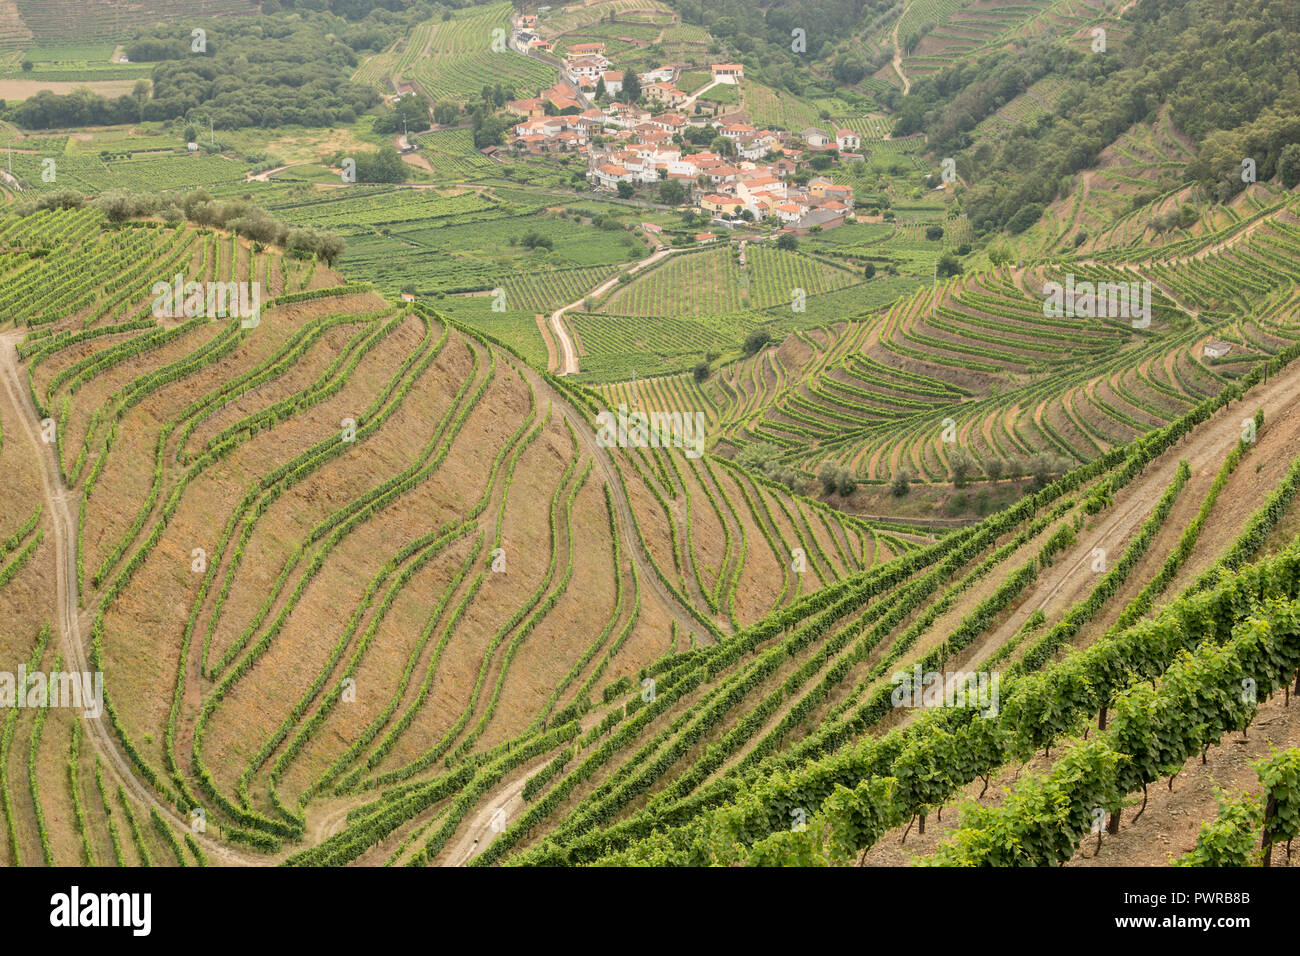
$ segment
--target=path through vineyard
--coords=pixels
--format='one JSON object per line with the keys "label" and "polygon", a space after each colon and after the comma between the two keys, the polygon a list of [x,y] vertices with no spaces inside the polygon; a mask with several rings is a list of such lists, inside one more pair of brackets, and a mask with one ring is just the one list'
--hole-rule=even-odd
{"label": "path through vineyard", "polygon": [[[1188,462],[1195,482],[1199,475],[1207,487],[1242,434],[1242,419],[1252,417],[1256,408],[1264,408],[1264,435],[1285,447],[1300,448],[1300,363],[1294,363],[1268,382],[1254,388],[1245,402],[1226,407],[1146,469],[1121,495],[1108,518],[1092,529],[1082,530],[1075,545],[1037,576],[1035,590],[1019,608],[999,626],[989,630],[984,639],[967,651],[961,669],[968,671],[1014,636],[1034,611],[1042,609],[1051,621],[1091,591],[1099,575],[1091,570],[1094,548],[1105,548],[1108,562],[1117,560],[1141,524],[1146,521],[1174,477],[1180,459]],[[1240,509],[1246,516],[1258,505],[1257,501],[1223,501],[1218,507]]]}
{"label": "path through vineyard", "polygon": [[623,274],[631,275],[680,250],[670,248],[660,250],[635,264],[630,268],[606,280],[577,300],[554,311],[550,316],[549,325],[558,343],[561,354],[558,358],[558,368],[547,368],[559,375],[578,374],[579,368],[576,349],[570,336],[562,321],[564,314],[579,307],[589,298],[595,298],[612,288],[619,280],[619,276]]}
{"label": "path through vineyard", "polygon": [[904,72],[902,62],[902,54],[899,47],[899,29],[906,7],[905,3],[895,24],[892,31],[893,47],[893,66],[903,84],[903,95],[910,93],[910,82]]}
{"label": "path through vineyard", "polygon": [[[40,462],[46,509],[53,524],[57,575],[57,632],[61,650],[71,672],[89,672],[87,649],[83,640],[82,621],[76,594],[76,504],[63,486],[52,445],[41,438],[41,422],[16,363],[16,346],[25,333],[11,330],[0,335],[0,376],[3,380],[3,398],[12,414],[5,419],[19,422]],[[135,799],[145,806],[156,809],[174,827],[189,833],[190,822],[138,780],[128,760],[121,752],[105,715],[97,719],[82,720],[87,737],[110,771]],[[206,835],[194,834],[205,851],[229,865],[256,865],[265,863],[265,857],[240,851],[210,839]]]}
{"label": "path through vineyard", "polygon": [[701,637],[701,627],[689,611],[665,586],[650,564],[652,560],[636,530],[630,503],[625,495],[609,450],[598,441],[590,421],[558,393],[528,365],[520,368],[539,395],[545,395],[560,409],[589,453],[600,467],[602,478],[610,490],[610,495],[619,519],[619,531],[624,541],[629,543],[628,551],[643,588],[651,588],[668,614],[675,618],[685,634],[694,633]]}

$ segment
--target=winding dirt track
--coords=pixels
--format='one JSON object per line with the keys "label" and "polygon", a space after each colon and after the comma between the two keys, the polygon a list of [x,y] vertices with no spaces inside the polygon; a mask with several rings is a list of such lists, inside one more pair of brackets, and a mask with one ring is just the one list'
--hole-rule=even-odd
{"label": "winding dirt track", "polygon": [[902,82],[904,95],[910,94],[910,82],[903,71],[901,50],[899,48],[899,28],[901,24],[902,17],[901,13],[893,28],[892,34],[893,46],[893,66],[895,70]]}
{"label": "winding dirt track", "polygon": [[[90,672],[76,589],[76,554],[77,502],[63,485],[55,457],[54,447],[40,439],[41,423],[17,364],[15,346],[22,339],[22,333],[11,331],[0,335],[0,376],[3,380],[3,397],[33,447],[40,464],[46,511],[53,525],[56,560],[58,642],[70,671]],[[189,833],[190,822],[137,778],[128,759],[119,749],[107,717],[82,720],[88,738],[109,771],[139,803],[157,810],[173,827]],[[244,853],[199,834],[193,834],[205,853],[229,865],[266,864],[267,856]]]}
{"label": "winding dirt track", "polygon": [[632,275],[681,249],[667,248],[656,252],[625,270],[618,273],[594,288],[579,299],[554,311],[549,318],[549,326],[560,348],[559,368],[554,370],[556,375],[575,375],[579,370],[577,353],[569,333],[564,327],[562,321],[563,315],[581,305],[587,298],[599,296],[614,286],[622,274]]}
{"label": "winding dirt track", "polygon": [[630,504],[623,491],[609,450],[600,444],[591,423],[529,366],[520,366],[534,389],[551,400],[573,427],[576,435],[600,468],[602,476],[610,490],[619,521],[621,535],[629,556],[636,566],[641,585],[654,591],[666,611],[689,633],[701,633],[702,627],[681,602],[662,582],[651,566],[651,559],[637,535]]}

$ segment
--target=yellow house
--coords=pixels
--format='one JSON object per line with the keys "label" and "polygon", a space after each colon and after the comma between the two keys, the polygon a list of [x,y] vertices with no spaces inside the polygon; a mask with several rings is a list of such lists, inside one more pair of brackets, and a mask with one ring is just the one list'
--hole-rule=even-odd
{"label": "yellow house", "polygon": [[832,186],[832,181],[826,177],[816,177],[809,181],[808,190],[810,197],[821,199],[825,197],[827,187]]}
{"label": "yellow house", "polygon": [[744,204],[736,198],[718,194],[706,194],[700,201],[701,208],[708,212],[721,215],[730,214],[743,208]]}

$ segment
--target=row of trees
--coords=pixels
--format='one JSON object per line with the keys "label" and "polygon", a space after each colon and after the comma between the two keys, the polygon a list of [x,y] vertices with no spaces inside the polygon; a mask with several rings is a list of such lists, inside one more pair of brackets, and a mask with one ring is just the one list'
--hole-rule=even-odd
{"label": "row of trees", "polygon": [[[1026,475],[1031,476],[1034,489],[1044,488],[1054,478],[1067,472],[1071,466],[1071,461],[1042,452],[1026,459],[1014,458],[1007,460],[1000,458],[991,458],[983,463],[983,471],[990,480],[997,481],[1004,477],[1017,479]],[[954,488],[965,488],[976,473],[980,464],[964,449],[957,449],[948,455],[948,462]],[[898,498],[907,494],[911,484],[917,480],[911,469],[903,465],[894,473],[889,482],[891,493]]]}
{"label": "row of trees", "polygon": [[358,51],[379,49],[404,34],[418,11],[404,7],[402,11],[370,10],[360,24],[326,12],[302,12],[202,22],[202,43],[193,36],[194,23],[163,24],[139,30],[124,46],[132,62],[153,62],[151,99],[147,83],[131,95],[110,99],[81,89],[62,97],[46,90],[12,109],[5,118],[22,127],[32,129],[194,118],[199,112],[223,129],[288,125],[325,126],[350,123],[380,101],[376,90],[346,80],[359,62]]}
{"label": "row of trees", "polygon": [[267,211],[243,199],[216,201],[202,188],[186,193],[163,193],[157,194],[112,190],[92,199],[74,190],[60,190],[47,193],[35,200],[18,204],[14,211],[22,217],[42,209],[72,209],[89,205],[103,212],[110,221],[121,222],[136,218],[159,217],[172,224],[187,220],[201,226],[227,229],[257,242],[283,247],[290,254],[315,257],[330,266],[342,255],[345,245],[341,236],[334,232],[313,227],[293,227],[273,218]]}

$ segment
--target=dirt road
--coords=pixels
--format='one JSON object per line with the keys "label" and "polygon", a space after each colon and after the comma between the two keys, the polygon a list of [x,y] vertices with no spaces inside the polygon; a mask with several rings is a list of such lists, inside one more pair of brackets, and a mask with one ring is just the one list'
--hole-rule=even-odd
{"label": "dirt road", "polygon": [[567,375],[576,374],[579,370],[577,353],[571,338],[561,322],[564,314],[582,305],[587,298],[595,298],[612,288],[623,274],[631,275],[650,266],[680,249],[668,248],[656,252],[597,286],[579,299],[554,311],[549,318],[549,325],[560,347],[559,368],[553,371],[559,375]]}
{"label": "dirt road", "polygon": [[892,33],[893,49],[893,66],[903,84],[903,92],[905,96],[910,92],[910,82],[903,71],[902,60],[902,56],[899,46],[899,29],[901,22],[903,13],[901,11],[899,18],[895,24]]}

